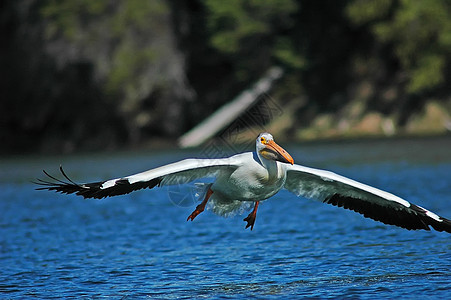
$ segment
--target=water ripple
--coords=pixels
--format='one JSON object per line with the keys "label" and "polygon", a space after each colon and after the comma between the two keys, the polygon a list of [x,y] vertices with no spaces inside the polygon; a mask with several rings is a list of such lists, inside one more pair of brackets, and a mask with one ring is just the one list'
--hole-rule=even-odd
{"label": "water ripple", "polygon": [[[130,195],[98,201],[85,201],[75,197],[34,191],[32,185],[21,179],[18,169],[29,175],[30,169],[19,165],[10,181],[3,173],[0,186],[0,298],[141,298],[162,299],[225,298],[283,299],[297,297],[320,298],[451,298],[451,240],[448,234],[436,232],[407,231],[365,219],[358,214],[304,199],[299,199],[287,192],[282,192],[260,206],[256,225],[253,231],[245,230],[242,216],[226,219],[217,217],[207,210],[193,222],[185,222],[193,207],[178,206],[169,200],[166,190],[141,191]],[[362,146],[352,154],[363,153],[371,157],[370,162],[363,159],[347,160],[346,152],[338,145],[317,149],[310,147],[294,150],[307,157],[321,153],[324,162],[346,175],[386,188],[451,218],[449,172],[451,165],[451,158],[442,154],[439,162],[431,152],[431,161],[427,161],[427,146],[419,159],[406,157],[402,163],[393,162],[388,153],[373,153],[384,148]],[[136,166],[143,156],[115,157],[123,162],[116,164],[107,158],[101,163],[105,173],[129,174],[126,161]],[[89,174],[99,170],[74,157],[70,166],[75,174]],[[160,161],[149,161],[157,166]]]}

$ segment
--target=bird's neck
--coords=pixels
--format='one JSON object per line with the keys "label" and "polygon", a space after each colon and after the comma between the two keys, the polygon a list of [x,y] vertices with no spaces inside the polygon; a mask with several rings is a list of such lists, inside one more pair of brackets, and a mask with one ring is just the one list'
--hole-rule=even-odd
{"label": "bird's neck", "polygon": [[269,180],[278,179],[280,176],[280,169],[278,165],[279,164],[277,161],[271,160],[266,159],[258,155],[261,163],[268,173],[268,178]]}

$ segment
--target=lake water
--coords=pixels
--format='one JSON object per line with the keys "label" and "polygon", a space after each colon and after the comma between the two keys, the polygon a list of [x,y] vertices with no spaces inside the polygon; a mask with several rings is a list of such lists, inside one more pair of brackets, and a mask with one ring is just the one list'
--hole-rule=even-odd
{"label": "lake water", "polygon": [[[139,298],[162,299],[223,298],[286,299],[290,297],[330,298],[412,298],[451,299],[451,234],[432,231],[409,231],[369,220],[356,213],[310,200],[299,198],[288,192],[281,192],[260,206],[254,230],[245,229],[244,215],[223,219],[206,210],[191,223],[185,220],[195,207],[191,185],[140,191],[127,195],[101,200],[84,200],[80,197],[35,190],[30,181],[40,176],[43,168],[56,175],[60,162],[75,181],[84,182],[127,175],[193,155],[187,151],[166,151],[162,152],[134,152],[48,157],[11,157],[0,161],[0,298]],[[451,219],[451,137],[440,138],[284,145],[298,164],[328,169],[389,191]]]}

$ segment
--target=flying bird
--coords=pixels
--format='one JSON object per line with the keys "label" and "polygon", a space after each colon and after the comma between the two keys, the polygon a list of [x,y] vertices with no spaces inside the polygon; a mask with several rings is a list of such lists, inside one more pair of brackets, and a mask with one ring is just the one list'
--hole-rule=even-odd
{"label": "flying bird", "polygon": [[203,185],[203,200],[186,219],[192,221],[210,204],[214,212],[221,215],[226,215],[241,209],[243,205],[251,203],[255,206],[244,220],[252,231],[256,219],[258,206],[261,201],[270,198],[282,189],[286,189],[298,196],[319,200],[323,202],[354,211],[374,220],[412,230],[421,229],[430,230],[430,226],[436,230],[451,233],[451,221],[428,210],[387,192],[342,176],[329,171],[311,168],[295,164],[291,155],[275,142],[273,136],[268,133],[261,133],[256,140],[256,151],[238,154],[227,158],[209,159],[187,159],[129,176],[98,182],[79,184],[71,180],[60,165],[60,171],[66,180],[61,180],[44,171],[47,179],[38,179],[39,190],[51,190],[67,194],[75,194],[87,198],[102,198],[130,193],[135,190],[188,183],[203,178],[211,178],[215,180]]}

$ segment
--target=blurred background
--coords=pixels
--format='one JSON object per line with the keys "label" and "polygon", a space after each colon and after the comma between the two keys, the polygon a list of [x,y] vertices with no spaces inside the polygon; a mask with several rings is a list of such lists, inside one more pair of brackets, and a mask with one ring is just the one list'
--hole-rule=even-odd
{"label": "blurred background", "polygon": [[0,153],[63,153],[172,145],[186,132],[262,78],[270,68],[277,66],[283,69],[283,75],[263,98],[280,112],[269,118],[261,118],[261,124],[242,122],[239,129],[241,133],[258,126],[267,128],[278,138],[293,141],[318,139],[449,134],[451,126],[451,2],[446,0],[409,1],[397,0],[349,0],[345,1],[285,0],[254,1],[242,0],[195,0],[109,1],[3,0],[0,5],[1,54]]}

